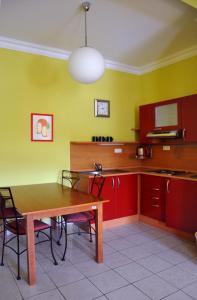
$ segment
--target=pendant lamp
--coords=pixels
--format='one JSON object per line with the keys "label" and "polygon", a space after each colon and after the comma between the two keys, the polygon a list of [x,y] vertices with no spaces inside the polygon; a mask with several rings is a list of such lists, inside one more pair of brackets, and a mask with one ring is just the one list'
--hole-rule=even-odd
{"label": "pendant lamp", "polygon": [[84,46],[77,49],[70,55],[68,63],[68,68],[70,73],[74,80],[75,80],[81,83],[86,83],[86,84],[95,82],[96,81],[103,75],[105,67],[104,66],[104,61],[103,57],[97,50],[93,48],[88,46],[87,41],[87,26],[86,15],[89,10],[90,6],[90,2],[86,2],[82,3],[82,5],[83,10],[84,8],[85,16],[85,44]]}

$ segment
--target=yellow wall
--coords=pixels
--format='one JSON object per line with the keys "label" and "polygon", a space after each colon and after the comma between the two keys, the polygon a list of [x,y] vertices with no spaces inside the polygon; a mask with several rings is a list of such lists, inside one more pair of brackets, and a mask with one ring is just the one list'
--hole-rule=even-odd
{"label": "yellow wall", "polygon": [[[0,136],[1,145],[0,150],[0,186],[24,184],[56,181],[59,173],[62,168],[69,168],[69,142],[75,140],[90,141],[92,135],[113,136],[115,140],[129,140],[133,139],[130,129],[135,125],[135,111],[139,104],[139,78],[138,76],[107,70],[103,78],[94,84],[88,85],[78,84],[71,79],[67,71],[67,67],[65,61],[7,50],[0,50],[0,85],[1,101]],[[54,142],[31,142],[30,137],[30,112],[41,113],[50,113],[54,114]],[[111,106],[111,118],[94,118],[94,98],[109,99]]]}
{"label": "yellow wall", "polygon": [[160,101],[183,96],[197,93],[197,56],[194,57],[160,69],[154,71],[141,76],[141,100],[143,104],[148,103]]}
{"label": "yellow wall", "polygon": [[[1,98],[0,139],[1,143],[0,152],[0,186],[24,184],[56,181],[62,168],[69,168],[69,141],[89,141],[92,135],[113,136],[116,141],[133,140],[134,136],[130,129],[138,125],[138,108],[140,104],[162,100],[190,94],[197,92],[196,76],[197,62],[196,57],[141,76],[137,76],[109,70],[106,71],[102,79],[91,85],[78,84],[71,79],[67,71],[67,62],[45,57],[7,50],[0,50],[0,92]],[[31,112],[54,114],[54,142],[30,142],[30,116]],[[111,107],[111,118],[94,118],[94,98],[109,99]]]}

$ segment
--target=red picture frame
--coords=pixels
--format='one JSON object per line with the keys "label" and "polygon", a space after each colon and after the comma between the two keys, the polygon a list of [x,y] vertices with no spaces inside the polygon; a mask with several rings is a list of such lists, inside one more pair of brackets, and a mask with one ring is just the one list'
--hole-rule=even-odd
{"label": "red picture frame", "polygon": [[45,114],[35,113],[31,113],[31,141],[38,142],[52,142],[53,140],[53,114]]}

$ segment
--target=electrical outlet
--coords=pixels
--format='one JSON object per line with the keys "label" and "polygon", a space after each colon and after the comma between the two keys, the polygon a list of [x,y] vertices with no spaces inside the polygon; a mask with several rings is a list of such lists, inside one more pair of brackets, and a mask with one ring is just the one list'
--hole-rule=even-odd
{"label": "electrical outlet", "polygon": [[121,148],[115,148],[114,151],[114,153],[122,153],[123,151],[123,149]]}
{"label": "electrical outlet", "polygon": [[171,147],[166,145],[164,146],[163,147],[163,151],[170,151]]}

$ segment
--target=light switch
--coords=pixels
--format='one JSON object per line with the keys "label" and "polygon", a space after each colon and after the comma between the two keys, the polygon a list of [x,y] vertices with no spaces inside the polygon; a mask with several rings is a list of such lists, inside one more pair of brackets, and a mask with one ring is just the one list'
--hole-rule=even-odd
{"label": "light switch", "polygon": [[114,153],[122,153],[123,151],[123,149],[121,148],[115,148],[114,151]]}
{"label": "light switch", "polygon": [[170,151],[171,147],[166,145],[164,146],[163,147],[163,151]]}

